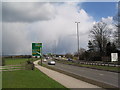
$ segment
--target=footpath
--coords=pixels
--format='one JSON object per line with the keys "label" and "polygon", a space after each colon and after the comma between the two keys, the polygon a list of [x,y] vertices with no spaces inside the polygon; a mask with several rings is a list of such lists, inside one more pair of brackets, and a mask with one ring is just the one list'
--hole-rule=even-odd
{"label": "footpath", "polygon": [[69,76],[55,71],[41,66],[39,65],[38,64],[38,63],[40,60],[34,62],[36,68],[37,68],[42,72],[48,76],[61,84],[67,88],[96,88],[100,90],[104,90],[102,88],[95,85],[93,85],[83,81],[77,79]]}

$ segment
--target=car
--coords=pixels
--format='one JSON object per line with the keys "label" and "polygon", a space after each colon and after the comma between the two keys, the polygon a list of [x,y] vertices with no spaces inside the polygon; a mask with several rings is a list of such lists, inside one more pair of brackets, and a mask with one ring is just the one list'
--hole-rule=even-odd
{"label": "car", "polygon": [[43,58],[43,62],[46,62],[48,60],[44,59]]}
{"label": "car", "polygon": [[72,59],[70,58],[68,58],[68,61],[72,61]]}
{"label": "car", "polygon": [[46,57],[46,59],[49,59],[49,57]]}
{"label": "car", "polygon": [[49,61],[48,64],[51,65],[55,65],[55,61]]}

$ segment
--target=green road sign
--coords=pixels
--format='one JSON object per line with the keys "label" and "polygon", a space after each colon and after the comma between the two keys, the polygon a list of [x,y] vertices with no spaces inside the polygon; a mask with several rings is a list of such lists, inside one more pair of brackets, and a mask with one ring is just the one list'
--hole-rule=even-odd
{"label": "green road sign", "polygon": [[32,43],[32,56],[41,56],[42,50],[42,43]]}

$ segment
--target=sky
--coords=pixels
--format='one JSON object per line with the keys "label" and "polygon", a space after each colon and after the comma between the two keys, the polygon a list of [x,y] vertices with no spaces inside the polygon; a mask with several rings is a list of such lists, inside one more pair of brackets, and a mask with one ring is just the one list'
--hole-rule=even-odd
{"label": "sky", "polygon": [[117,5],[116,7],[117,2],[103,2],[105,3],[101,2],[84,2],[83,4],[82,2],[82,7],[88,14],[89,12],[89,15],[93,16],[95,20],[100,20],[102,17],[107,18],[109,16],[115,16],[115,15],[117,12]]}
{"label": "sky", "polygon": [[43,43],[43,53],[56,53],[58,54],[73,53],[77,51],[77,30],[75,22],[80,22],[79,25],[80,44],[80,48],[84,48],[87,49],[87,44],[89,39],[89,31],[95,23],[102,20],[102,21],[107,22],[110,27],[110,28],[114,29],[114,26],[112,26],[113,20],[113,16],[115,16],[117,12],[117,3],[115,2],[65,2],[59,3],[61,2],[36,2],[38,3],[32,2],[3,2],[2,5],[2,54],[5,55],[31,55],[32,53],[32,43]]}

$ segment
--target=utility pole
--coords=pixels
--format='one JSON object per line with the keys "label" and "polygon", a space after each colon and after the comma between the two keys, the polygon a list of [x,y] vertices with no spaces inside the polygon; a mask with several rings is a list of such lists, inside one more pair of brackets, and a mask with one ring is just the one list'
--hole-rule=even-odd
{"label": "utility pole", "polygon": [[57,48],[56,44],[56,40],[54,40],[55,46],[54,51],[54,55],[56,58],[56,48]]}
{"label": "utility pole", "polygon": [[79,49],[79,35],[78,24],[81,22],[74,22],[77,23],[77,38],[78,50],[78,59],[80,60],[79,54],[80,56]]}
{"label": "utility pole", "polygon": [[118,25],[118,47],[120,51],[120,25]]}

